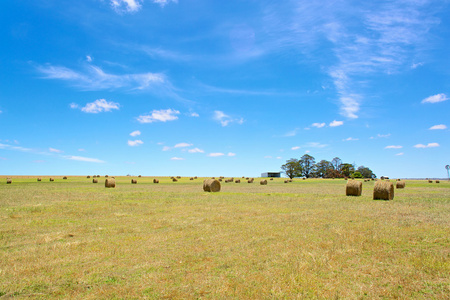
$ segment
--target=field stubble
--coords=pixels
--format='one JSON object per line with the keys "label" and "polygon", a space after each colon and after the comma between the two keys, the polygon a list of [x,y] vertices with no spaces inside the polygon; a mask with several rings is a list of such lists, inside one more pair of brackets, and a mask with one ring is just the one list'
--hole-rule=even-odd
{"label": "field stubble", "polygon": [[345,180],[299,180],[285,185],[281,179],[269,181],[268,185],[223,183],[220,193],[206,193],[202,191],[202,179],[191,181],[185,177],[174,183],[168,178],[160,178],[160,184],[152,184],[152,178],[142,177],[132,186],[129,177],[116,177],[117,188],[105,189],[101,182],[94,184],[88,178],[70,177],[66,180],[36,182],[31,178],[15,178],[10,186],[2,179],[0,189],[0,296],[9,297],[101,299],[112,298],[232,298],[236,299],[287,298],[403,298],[444,299],[449,295],[450,252],[449,233],[450,225],[450,186],[448,182],[432,185],[417,181],[407,181],[405,190],[395,190],[394,201],[372,201],[373,182],[363,183],[362,197],[345,197]]}

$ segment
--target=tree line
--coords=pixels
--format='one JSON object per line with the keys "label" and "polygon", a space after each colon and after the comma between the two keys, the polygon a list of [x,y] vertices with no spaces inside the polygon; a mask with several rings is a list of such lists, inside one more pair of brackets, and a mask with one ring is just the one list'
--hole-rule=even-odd
{"label": "tree line", "polygon": [[335,157],[331,161],[323,160],[316,163],[315,159],[312,155],[305,154],[299,159],[292,158],[286,161],[281,167],[284,173],[291,179],[295,177],[318,178],[343,178],[347,177],[356,178],[376,178],[376,176],[368,167],[362,166],[357,167],[353,164],[347,163],[343,163],[339,157]]}

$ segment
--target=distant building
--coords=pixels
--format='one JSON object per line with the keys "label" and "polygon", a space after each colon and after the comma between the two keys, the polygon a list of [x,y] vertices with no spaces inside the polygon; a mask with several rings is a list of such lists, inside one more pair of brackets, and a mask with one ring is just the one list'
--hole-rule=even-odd
{"label": "distant building", "polygon": [[266,173],[261,173],[261,177],[277,177],[277,178],[281,177],[281,172],[264,172]]}

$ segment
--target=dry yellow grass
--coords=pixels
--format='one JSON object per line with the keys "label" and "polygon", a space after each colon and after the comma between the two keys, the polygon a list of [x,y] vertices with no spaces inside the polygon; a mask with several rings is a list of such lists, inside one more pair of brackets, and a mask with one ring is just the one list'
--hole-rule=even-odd
{"label": "dry yellow grass", "polygon": [[203,193],[200,182],[182,178],[174,185],[168,177],[159,177],[160,184],[154,185],[151,178],[142,178],[139,185],[132,185],[128,177],[116,177],[117,187],[109,190],[90,183],[89,179],[71,176],[68,180],[38,183],[35,178],[14,178],[14,185],[0,184],[0,296],[24,298],[117,299],[129,298],[174,299],[291,299],[302,298],[325,299],[375,299],[448,299],[450,279],[450,242],[448,234],[450,227],[450,183],[431,185],[418,181],[408,181],[408,189],[397,191],[395,201],[372,201],[373,182],[366,183],[360,198],[348,198],[341,192],[347,183],[343,180],[310,180],[283,184],[283,179],[276,179],[263,189],[258,185],[223,185],[221,193]]}

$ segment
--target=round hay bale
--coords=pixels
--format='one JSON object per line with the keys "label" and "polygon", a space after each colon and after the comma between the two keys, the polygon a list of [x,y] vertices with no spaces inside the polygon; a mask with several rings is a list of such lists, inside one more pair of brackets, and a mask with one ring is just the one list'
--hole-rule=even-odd
{"label": "round hay bale", "polygon": [[215,179],[215,177],[211,177],[211,179]]}
{"label": "round hay bale", "polygon": [[303,176],[302,180],[306,180],[305,176],[304,178]]}
{"label": "round hay bale", "polygon": [[432,180],[428,180],[428,183],[433,183],[433,181]]}
{"label": "round hay bale", "polygon": [[181,179],[181,176],[177,176],[176,178]]}
{"label": "round hay bale", "polygon": [[49,181],[53,182],[54,180],[54,178],[49,178]]}
{"label": "round hay bale", "polygon": [[217,179],[221,182],[222,182],[222,178]]}
{"label": "round hay bale", "polygon": [[194,180],[193,176],[192,178],[191,176],[190,180]]}
{"label": "round hay bale", "polygon": [[361,196],[362,188],[362,182],[360,181],[350,180],[352,181],[348,181],[346,185],[346,196]]}
{"label": "round hay bale", "polygon": [[267,185],[267,180],[263,179],[265,180],[262,180],[260,181],[260,185]]}
{"label": "round hay bale", "polygon": [[153,179],[153,183],[159,183],[159,180],[157,179]]}
{"label": "round hay bale", "polygon": [[178,180],[175,178],[172,179],[173,182],[177,182]]}
{"label": "round hay bale", "polygon": [[37,181],[40,182],[41,180],[41,178],[37,178]]}
{"label": "round hay bale", "polygon": [[93,178],[92,182],[94,183],[98,183],[98,179],[94,178]]}
{"label": "round hay bale", "polygon": [[290,178],[289,182],[293,182],[292,178],[291,180]]}
{"label": "round hay bale", "polygon": [[394,185],[389,181],[377,181],[374,186],[373,196],[373,200],[393,200],[394,196]]}
{"label": "round hay bale", "polygon": [[90,179],[88,178],[90,178],[89,174],[86,178]]}
{"label": "round hay bale", "polygon": [[438,180],[434,181],[437,183],[440,183],[440,181]]}
{"label": "round hay bale", "polygon": [[139,178],[143,176],[139,175],[138,178],[139,176]]}
{"label": "round hay bale", "polygon": [[105,178],[108,178],[110,176],[106,175],[105,174]]}
{"label": "round hay bale", "polygon": [[63,179],[66,180],[67,178],[67,176],[64,176]]}
{"label": "round hay bale", "polygon": [[206,192],[219,192],[221,188],[221,185],[219,181],[215,179],[205,179],[203,183],[203,190]]}
{"label": "round hay bale", "polygon": [[235,183],[240,183],[240,179],[236,179],[238,180],[235,180]]}
{"label": "round hay bale", "polygon": [[396,188],[398,189],[405,188],[405,182],[403,181],[397,181],[396,184]]}
{"label": "round hay bale", "polygon": [[133,184],[137,184],[137,180],[136,179],[132,179],[131,182]]}
{"label": "round hay bale", "polygon": [[270,178],[271,181],[273,181],[273,178]]}
{"label": "round hay bale", "polygon": [[116,185],[115,180],[116,179],[111,178],[107,178],[105,181],[105,187],[108,188],[115,188]]}
{"label": "round hay bale", "polygon": [[13,183],[12,182],[12,180],[8,178],[6,183],[9,184]]}
{"label": "round hay bale", "polygon": [[284,183],[289,183],[289,180],[285,180]]}
{"label": "round hay bale", "polygon": [[194,179],[197,179],[197,176],[195,176]]}

